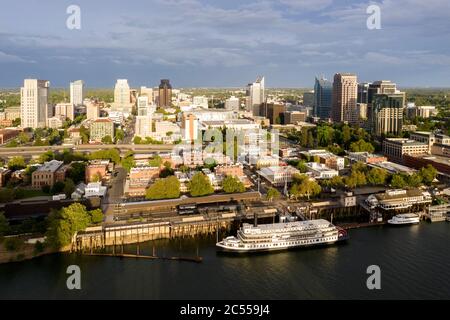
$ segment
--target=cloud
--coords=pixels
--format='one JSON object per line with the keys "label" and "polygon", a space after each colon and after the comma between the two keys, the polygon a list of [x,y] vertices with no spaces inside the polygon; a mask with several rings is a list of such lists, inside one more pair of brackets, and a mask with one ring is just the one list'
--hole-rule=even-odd
{"label": "cloud", "polygon": [[0,51],[0,63],[15,63],[13,62],[20,63],[35,63],[35,61],[31,60],[27,60],[20,57],[16,55],[7,54],[7,53]]}
{"label": "cloud", "polygon": [[279,0],[280,3],[296,10],[313,11],[319,11],[329,6],[333,3],[333,0]]}

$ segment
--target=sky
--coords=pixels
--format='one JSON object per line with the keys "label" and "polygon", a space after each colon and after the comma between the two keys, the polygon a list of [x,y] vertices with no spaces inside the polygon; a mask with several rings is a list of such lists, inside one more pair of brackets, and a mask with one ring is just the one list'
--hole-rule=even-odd
{"label": "sky", "polygon": [[[126,1],[90,0],[34,0],[22,1],[0,0],[0,87],[20,87],[24,78],[49,79],[52,87],[67,87],[72,80],[83,79],[88,87],[112,88],[117,78],[127,78],[132,87],[158,85],[160,79],[169,78],[174,87],[242,87],[256,79],[258,75],[265,75],[266,87],[313,87],[315,75],[323,75],[330,80],[336,72],[352,72],[358,74],[358,81],[391,80],[401,87],[450,87],[450,0],[386,0],[372,1],[350,0],[133,0]],[[66,11],[70,5],[79,5],[81,29],[69,29],[65,24],[70,15]],[[369,29],[367,7],[374,4],[380,7],[381,29]]]}

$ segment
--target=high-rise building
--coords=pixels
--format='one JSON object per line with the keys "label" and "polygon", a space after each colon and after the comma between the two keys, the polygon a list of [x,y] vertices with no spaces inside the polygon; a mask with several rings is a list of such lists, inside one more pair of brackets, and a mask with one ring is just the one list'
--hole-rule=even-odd
{"label": "high-rise building", "polygon": [[321,79],[315,78],[314,95],[314,116],[319,117],[323,119],[327,119],[331,117],[332,99],[332,95],[333,87],[332,83],[323,77],[319,78]]}
{"label": "high-rise building", "polygon": [[303,106],[308,107],[313,107],[314,105],[314,100],[315,98],[314,91],[303,92]]}
{"label": "high-rise building", "polygon": [[198,123],[198,119],[194,114],[190,113],[183,113],[183,115],[181,127],[183,133],[183,137],[185,141],[192,142],[196,141],[198,137],[198,130],[199,128]]}
{"label": "high-rise building", "polygon": [[364,82],[362,83],[358,83],[358,84],[357,103],[369,104],[368,103],[368,97],[369,85],[370,87],[371,83]]}
{"label": "high-rise building", "polygon": [[396,87],[396,84],[388,80],[380,80],[369,84],[367,97],[368,103],[368,122],[370,126],[370,130],[374,132],[377,131],[372,127],[377,119],[372,119],[372,117],[375,113],[375,110],[373,110],[373,100],[376,95],[381,94],[388,94],[386,95],[395,94],[399,94],[403,96],[402,105],[403,106],[405,105],[406,95],[404,92],[400,92]]}
{"label": "high-rise building", "polygon": [[84,82],[81,80],[75,80],[77,81],[70,82],[70,103],[74,105],[74,106],[78,106],[83,104],[84,96]]}
{"label": "high-rise building", "polygon": [[49,81],[45,80],[29,79],[24,79],[24,85],[21,89],[21,126],[24,128],[30,127],[31,128],[42,128],[46,126],[47,122],[48,109]]}
{"label": "high-rise building", "polygon": [[333,121],[338,122],[347,122],[353,124],[358,122],[357,109],[357,77],[355,74],[347,73],[337,73],[334,77],[333,87],[332,112],[332,117]]}
{"label": "high-rise building", "polygon": [[239,111],[239,98],[235,97],[236,96],[231,96],[231,97],[225,100],[225,108],[226,110]]}
{"label": "high-rise building", "polygon": [[171,107],[172,103],[172,87],[170,83],[169,79],[161,79],[161,82],[159,86],[158,102],[158,106],[164,108]]}
{"label": "high-rise building", "polygon": [[397,93],[397,91],[396,84],[388,80],[380,80],[369,84],[368,88],[367,103],[371,104],[375,94],[392,94]]}
{"label": "high-rise building", "polygon": [[401,92],[397,94],[375,94],[372,100],[371,117],[371,129],[375,135],[380,136],[383,134],[393,134],[398,135],[401,133],[403,122],[403,100],[404,96]]}
{"label": "high-rise building", "polygon": [[149,104],[151,104],[155,101],[154,99],[154,95],[153,88],[148,88],[144,86],[141,86],[140,89],[140,96],[147,96]]}
{"label": "high-rise building", "polygon": [[114,102],[112,105],[112,111],[117,111],[128,114],[132,113],[132,108],[133,104],[132,104],[130,87],[129,87],[127,79],[118,79],[115,85],[114,94]]}
{"label": "high-rise building", "polygon": [[246,92],[246,111],[252,111],[254,116],[259,116],[261,104],[265,103],[265,81],[264,77],[259,76],[254,83],[248,84]]}
{"label": "high-rise building", "polygon": [[139,136],[143,138],[151,136],[152,130],[152,112],[149,103],[149,99],[147,95],[137,97],[137,113],[135,127],[135,136]]}
{"label": "high-rise building", "polygon": [[87,120],[97,120],[100,116],[100,109],[99,105],[89,102],[86,106],[86,116]]}
{"label": "high-rise building", "polygon": [[74,105],[71,103],[59,103],[55,105],[55,106],[53,115],[63,121],[67,118],[71,120],[72,122],[74,119]]}
{"label": "high-rise building", "polygon": [[265,116],[269,119],[271,124],[282,124],[283,120],[282,118],[283,114],[286,110],[286,106],[280,104],[268,103],[267,105],[266,112]]}

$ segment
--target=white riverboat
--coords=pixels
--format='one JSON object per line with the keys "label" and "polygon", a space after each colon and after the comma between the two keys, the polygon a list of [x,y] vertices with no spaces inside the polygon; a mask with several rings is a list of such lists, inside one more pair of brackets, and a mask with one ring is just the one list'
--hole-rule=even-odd
{"label": "white riverboat", "polygon": [[323,219],[316,220],[298,221],[284,223],[264,224],[256,226],[249,224],[244,224],[237,232],[237,236],[229,236],[216,244],[222,251],[239,252],[252,252],[276,250],[283,250],[292,248],[319,245],[326,245],[335,243],[339,241],[346,240],[348,236],[345,230],[335,226],[328,221]]}
{"label": "white riverboat", "polygon": [[394,225],[401,225],[416,224],[420,222],[420,218],[419,215],[412,213],[407,213],[405,214],[400,214],[396,215],[391,219],[388,220],[388,223]]}

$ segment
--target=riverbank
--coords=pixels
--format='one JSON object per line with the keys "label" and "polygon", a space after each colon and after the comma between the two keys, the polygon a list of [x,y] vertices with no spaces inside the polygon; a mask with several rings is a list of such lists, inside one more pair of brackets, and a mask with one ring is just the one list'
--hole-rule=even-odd
{"label": "riverbank", "polygon": [[41,251],[37,251],[35,245],[33,244],[26,243],[24,238],[18,238],[21,242],[19,248],[15,250],[8,250],[5,245],[5,238],[0,243],[0,264],[4,264],[24,261],[29,260],[46,255],[57,253],[66,252],[70,251],[70,246],[67,246],[61,249],[57,250],[50,248],[44,247]]}

